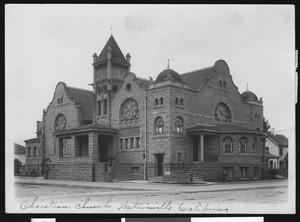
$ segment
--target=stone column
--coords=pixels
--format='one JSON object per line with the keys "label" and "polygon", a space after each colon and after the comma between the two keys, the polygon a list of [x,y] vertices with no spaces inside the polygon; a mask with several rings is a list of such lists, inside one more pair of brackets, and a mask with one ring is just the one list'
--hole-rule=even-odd
{"label": "stone column", "polygon": [[202,133],[200,136],[200,162],[204,162],[204,136]]}

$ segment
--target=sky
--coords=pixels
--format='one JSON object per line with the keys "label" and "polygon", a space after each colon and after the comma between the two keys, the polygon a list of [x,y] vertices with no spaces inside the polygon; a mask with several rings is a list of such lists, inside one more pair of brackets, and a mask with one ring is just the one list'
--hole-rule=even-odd
{"label": "sky", "polygon": [[290,140],[290,146],[293,146],[295,123],[296,80],[295,65],[295,26],[294,7],[289,5],[153,5],[81,5],[13,4],[5,6],[5,112],[6,148],[13,147],[13,143],[25,145],[24,140],[35,137],[36,121],[42,120],[42,112],[51,102],[57,82],[63,81],[69,86],[93,90],[91,86],[93,69],[92,64],[94,52],[99,54],[112,33],[124,55],[131,53],[131,71],[140,77],[155,79],[158,74],[167,67],[167,60],[170,59],[170,67],[178,73],[182,73],[211,66],[219,59],[224,59],[229,66],[233,80],[240,93],[245,91],[248,83],[249,89],[259,97],[263,97],[264,115],[276,132],[286,135]]}

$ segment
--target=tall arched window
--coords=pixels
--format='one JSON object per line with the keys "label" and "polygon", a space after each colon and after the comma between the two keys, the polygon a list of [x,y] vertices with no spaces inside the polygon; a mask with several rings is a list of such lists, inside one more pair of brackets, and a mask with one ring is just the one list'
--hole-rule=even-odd
{"label": "tall arched window", "polygon": [[160,105],[163,105],[163,98],[161,96],[160,101]]}
{"label": "tall arched window", "polygon": [[27,157],[30,158],[31,156],[31,149],[30,145],[27,149]]}
{"label": "tall arched window", "polygon": [[162,117],[157,117],[155,121],[155,134],[159,135],[160,134],[164,134],[164,121]]}
{"label": "tall arched window", "polygon": [[246,153],[247,151],[247,141],[245,137],[242,137],[239,142],[239,152],[242,153]]}
{"label": "tall arched window", "polygon": [[232,138],[230,137],[226,137],[225,139],[224,137],[223,144],[223,152],[228,153],[234,152],[233,151],[233,147]]}
{"label": "tall arched window", "polygon": [[121,124],[127,125],[125,124],[133,124],[138,122],[139,118],[139,110],[138,105],[135,99],[130,98],[126,100],[125,100],[122,105],[121,108]]}
{"label": "tall arched window", "polygon": [[257,143],[258,145],[257,140],[257,138],[254,138],[252,142],[252,148],[255,153],[257,149]]}
{"label": "tall arched window", "polygon": [[179,134],[183,134],[183,121],[182,117],[177,117],[175,121],[175,133]]}
{"label": "tall arched window", "polygon": [[224,103],[220,103],[216,106],[215,111],[215,118],[217,121],[230,123],[231,121],[231,113],[228,106]]}
{"label": "tall arched window", "polygon": [[177,96],[175,100],[175,105],[179,105],[179,98]]}
{"label": "tall arched window", "polygon": [[158,104],[158,99],[155,99],[155,106],[158,106],[159,102]]}
{"label": "tall arched window", "polygon": [[226,87],[226,81],[224,81],[223,84],[224,90]]}
{"label": "tall arched window", "polygon": [[181,106],[185,105],[183,103],[183,98],[181,98],[180,101],[180,106]]}
{"label": "tall arched window", "polygon": [[33,157],[37,157],[37,148],[38,147],[34,146],[33,151]]}

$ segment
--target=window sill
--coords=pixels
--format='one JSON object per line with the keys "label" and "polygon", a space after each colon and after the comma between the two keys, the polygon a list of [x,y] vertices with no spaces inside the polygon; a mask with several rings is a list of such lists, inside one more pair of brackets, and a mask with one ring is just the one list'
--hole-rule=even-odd
{"label": "window sill", "polygon": [[106,115],[97,116],[96,118],[98,119],[107,118],[108,117],[107,113]]}
{"label": "window sill", "polygon": [[155,109],[164,107],[164,105],[155,105],[153,108]]}
{"label": "window sill", "polygon": [[167,137],[166,134],[159,134],[157,135],[153,135],[152,137],[153,139],[166,138]]}
{"label": "window sill", "polygon": [[88,159],[90,157],[88,156],[75,156],[75,158],[77,158]]}
{"label": "window sill", "polygon": [[186,108],[184,106],[176,105],[173,107],[183,109]]}

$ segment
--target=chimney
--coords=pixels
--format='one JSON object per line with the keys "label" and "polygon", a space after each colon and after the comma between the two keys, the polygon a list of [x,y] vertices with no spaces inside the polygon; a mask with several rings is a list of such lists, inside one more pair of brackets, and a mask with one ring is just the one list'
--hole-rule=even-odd
{"label": "chimney", "polygon": [[[127,53],[126,58],[129,64],[130,64],[130,59],[131,57],[129,53]],[[130,72],[130,65],[128,68],[128,72]]]}
{"label": "chimney", "polygon": [[275,135],[275,128],[271,128],[271,134]]}

